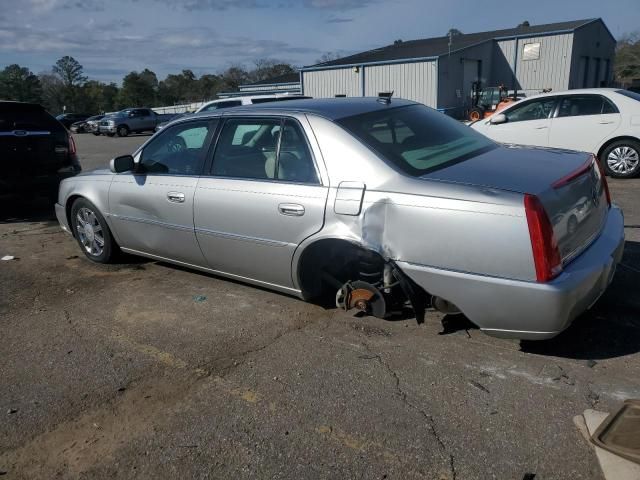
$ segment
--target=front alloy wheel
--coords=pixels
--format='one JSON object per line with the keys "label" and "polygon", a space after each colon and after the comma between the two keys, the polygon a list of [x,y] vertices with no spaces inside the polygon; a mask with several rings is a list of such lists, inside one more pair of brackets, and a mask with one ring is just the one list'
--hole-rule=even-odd
{"label": "front alloy wheel", "polygon": [[117,248],[104,218],[100,213],[95,206],[85,199],[79,199],[72,205],[71,218],[75,236],[85,255],[93,261],[100,263],[107,263],[112,260]]}

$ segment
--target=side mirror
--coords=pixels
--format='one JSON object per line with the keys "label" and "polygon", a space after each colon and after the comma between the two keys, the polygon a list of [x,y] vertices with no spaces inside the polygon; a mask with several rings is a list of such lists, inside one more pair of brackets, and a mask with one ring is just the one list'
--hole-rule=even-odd
{"label": "side mirror", "polygon": [[124,155],[117,157],[113,158],[110,162],[110,170],[114,173],[120,173],[129,171],[133,171],[135,167],[134,159],[132,155]]}
{"label": "side mirror", "polygon": [[508,121],[507,116],[501,113],[497,113],[490,117],[490,124],[496,125],[505,123]]}

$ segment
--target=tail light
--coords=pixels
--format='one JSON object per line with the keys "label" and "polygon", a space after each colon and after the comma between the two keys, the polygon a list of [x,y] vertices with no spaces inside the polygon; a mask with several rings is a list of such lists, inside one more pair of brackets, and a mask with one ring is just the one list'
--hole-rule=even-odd
{"label": "tail light", "polygon": [[551,223],[540,201],[535,195],[525,194],[524,201],[525,210],[530,236],[536,273],[536,278],[538,282],[547,282],[551,280],[561,273],[562,269],[562,262],[558,246]]}
{"label": "tail light", "polygon": [[68,136],[69,142],[69,154],[71,155],[75,155],[76,153],[76,147],[75,142],[72,136],[70,135]]}
{"label": "tail light", "polygon": [[594,156],[593,157],[593,161],[597,165],[600,175],[600,179],[602,183],[604,189],[607,202],[609,207],[611,206],[611,198],[607,180],[606,177],[603,167],[600,161]]}

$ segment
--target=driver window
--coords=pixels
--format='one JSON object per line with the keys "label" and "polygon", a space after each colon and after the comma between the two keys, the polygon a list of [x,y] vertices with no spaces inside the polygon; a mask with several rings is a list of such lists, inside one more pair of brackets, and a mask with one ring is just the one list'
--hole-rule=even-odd
{"label": "driver window", "polygon": [[215,128],[217,121],[204,121],[198,121],[178,124],[164,130],[154,138],[150,142],[143,150],[140,160],[143,172],[148,173],[175,175],[200,175],[210,138]]}
{"label": "driver window", "polygon": [[503,112],[508,119],[509,123],[521,121],[538,120],[549,118],[556,104],[556,98],[554,97],[534,100],[520,104],[512,108],[507,111]]}

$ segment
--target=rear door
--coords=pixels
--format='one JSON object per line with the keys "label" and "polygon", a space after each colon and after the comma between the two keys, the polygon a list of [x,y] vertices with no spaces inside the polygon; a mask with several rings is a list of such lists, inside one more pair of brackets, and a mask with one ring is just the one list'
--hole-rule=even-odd
{"label": "rear door", "polygon": [[296,119],[273,117],[233,118],[226,120],[219,137],[209,174],[202,177],[198,184],[195,196],[194,217],[197,238],[210,268],[224,273],[292,289],[291,264],[294,251],[303,240],[321,229],[323,223],[328,187],[321,183],[315,160],[302,126]]}
{"label": "rear door", "polygon": [[549,137],[549,131],[551,124],[551,117],[557,102],[557,97],[543,97],[519,102],[512,107],[501,112],[507,117],[507,122],[500,124],[494,124],[488,123],[486,128],[481,132],[500,143],[548,147]]}
{"label": "rear door", "polygon": [[616,106],[608,99],[602,95],[586,94],[570,95],[561,97],[556,115],[552,120],[548,146],[595,153],[596,148],[620,126],[621,116]]}

